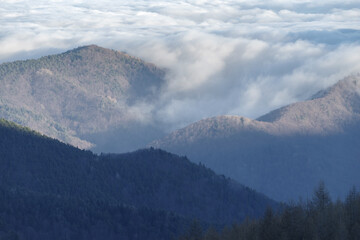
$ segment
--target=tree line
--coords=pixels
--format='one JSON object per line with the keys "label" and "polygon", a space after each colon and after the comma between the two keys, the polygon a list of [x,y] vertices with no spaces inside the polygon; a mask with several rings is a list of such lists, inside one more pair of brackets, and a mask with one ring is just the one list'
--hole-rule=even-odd
{"label": "tree line", "polygon": [[320,183],[316,189],[311,199],[305,202],[301,201],[284,205],[281,211],[274,211],[270,208],[267,209],[263,217],[257,220],[252,220],[248,219],[241,223],[226,227],[219,231],[212,227],[204,231],[199,223],[194,221],[187,230],[178,240],[356,240],[360,239],[360,194],[355,187],[350,190],[345,200],[332,201],[328,191],[325,187],[324,183]]}

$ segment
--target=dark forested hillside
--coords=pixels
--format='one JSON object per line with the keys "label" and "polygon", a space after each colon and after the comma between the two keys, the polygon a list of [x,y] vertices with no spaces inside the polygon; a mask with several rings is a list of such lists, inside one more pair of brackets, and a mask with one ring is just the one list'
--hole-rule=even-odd
{"label": "dark forested hillside", "polygon": [[130,109],[143,101],[150,101],[156,98],[164,82],[164,71],[139,59],[120,52],[92,45],[79,48],[60,54],[43,57],[35,60],[19,61],[0,64],[0,117],[29,127],[47,135],[83,148],[89,148],[97,139],[91,138],[92,134],[99,134],[115,128],[120,131],[124,131],[123,127],[135,121],[139,116]]}
{"label": "dark forested hillside", "polygon": [[[242,220],[246,217],[260,217],[268,206],[277,206],[273,201],[243,186],[228,178],[216,174],[202,165],[197,165],[192,163],[184,157],[179,157],[161,150],[151,149],[124,154],[108,154],[99,156],[87,151],[81,150],[41,135],[28,129],[1,119],[0,124],[0,184],[3,202],[2,209],[0,221],[6,223],[0,231],[7,234],[11,230],[23,234],[30,232],[44,231],[45,237],[56,233],[46,230],[48,225],[55,226],[58,222],[61,229],[70,234],[80,234],[79,229],[68,229],[74,221],[83,221],[80,228],[83,234],[96,223],[89,221],[100,213],[104,214],[109,213],[108,221],[104,215],[100,216],[99,229],[103,230],[112,227],[126,229],[128,225],[115,225],[116,222],[128,217],[116,213],[125,211],[129,218],[143,222],[137,231],[148,231],[149,224],[146,219],[158,219],[152,226],[156,228],[167,225],[180,227],[155,233],[169,236],[170,232],[175,233],[185,225],[176,223],[186,223],[185,219],[197,218],[204,222],[219,224],[229,223]],[[78,212],[71,217],[69,211],[74,208],[80,208]],[[22,220],[12,217],[21,214],[25,215]],[[154,234],[146,239],[156,239]],[[43,198],[44,209],[40,206]],[[123,234],[124,229],[118,231]],[[133,237],[129,239],[141,239]],[[46,219],[38,222],[41,218]]]}
{"label": "dark forested hillside", "polygon": [[[242,220],[247,216],[258,217],[262,215],[268,205],[277,206],[264,196],[226,177],[217,175],[211,170],[201,165],[196,165],[190,162],[187,158],[174,155],[160,150],[142,150],[128,154],[116,155],[105,155],[101,157],[103,163],[102,167],[107,169],[102,172],[106,172],[104,181],[108,183],[106,187],[112,196],[117,196],[127,203],[132,203],[138,206],[150,206],[157,209],[164,209],[177,212],[185,216],[192,218],[196,218],[210,222],[217,223],[229,223]],[[119,182],[121,185],[121,191],[119,188]]]}
{"label": "dark forested hillside", "polygon": [[60,195],[46,194],[19,189],[0,187],[0,239],[9,240],[17,239],[32,240],[64,239],[85,240],[108,239],[140,240],[144,239],[157,240],[161,239],[166,240],[171,239],[180,234],[188,224],[189,220],[179,217],[172,213],[146,208],[136,208],[121,204],[109,204],[108,202],[91,199],[85,199],[74,197],[65,197]]}

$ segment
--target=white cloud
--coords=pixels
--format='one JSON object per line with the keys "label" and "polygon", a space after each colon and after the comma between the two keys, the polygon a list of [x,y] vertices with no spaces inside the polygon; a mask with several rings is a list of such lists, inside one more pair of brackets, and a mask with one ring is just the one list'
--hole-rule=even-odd
{"label": "white cloud", "polygon": [[359,56],[360,44],[360,2],[356,0],[303,1],[297,0],[252,1],[238,0],[209,1],[195,0],[167,1],[163,0],[147,1],[143,0],[125,1],[66,0],[60,1],[52,1],[0,0],[0,62],[24,58],[37,57],[41,54],[60,52],[82,45],[93,44],[125,51],[168,69],[167,84],[158,100],[152,103],[139,103],[128,112],[144,123],[150,120],[159,121],[173,127],[178,127],[201,118],[222,114],[237,114],[249,117],[256,117],[282,105],[307,98],[315,92],[350,74],[360,72]]}

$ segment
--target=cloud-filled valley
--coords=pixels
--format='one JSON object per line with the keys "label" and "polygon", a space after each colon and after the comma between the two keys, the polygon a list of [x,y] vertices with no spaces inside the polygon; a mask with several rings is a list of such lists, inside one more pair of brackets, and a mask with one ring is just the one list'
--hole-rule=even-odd
{"label": "cloud-filled valley", "polygon": [[360,72],[360,3],[356,1],[342,1],[332,0],[325,3],[312,1],[234,1],[204,1],[200,0],[166,1],[48,1],[0,0],[0,62],[31,58],[57,53],[83,45],[94,44],[126,52],[167,69],[166,83],[162,88],[160,96],[151,102],[138,102],[129,111],[144,122],[159,122],[171,129],[177,128],[202,118],[225,114],[233,114],[255,118],[280,106],[308,98],[317,91],[331,85],[346,76]]}

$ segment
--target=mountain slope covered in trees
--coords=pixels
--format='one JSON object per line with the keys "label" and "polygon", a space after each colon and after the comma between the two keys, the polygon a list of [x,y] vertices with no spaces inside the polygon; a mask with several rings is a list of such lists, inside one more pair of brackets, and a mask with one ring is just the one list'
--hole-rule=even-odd
{"label": "mountain slope covered in trees", "polygon": [[[163,239],[171,233],[176,234],[184,225],[187,219],[197,218],[204,222],[216,224],[224,224],[242,220],[248,217],[260,217],[268,206],[278,207],[275,202],[232,180],[216,174],[204,166],[191,163],[187,158],[177,156],[157,149],[140,150],[132,153],[95,155],[89,151],[81,150],[41,135],[31,130],[1,119],[0,124],[0,188],[2,196],[2,211],[0,215],[5,230],[0,230],[7,234],[18,230],[20,235],[29,232],[35,233],[39,231],[47,236],[65,230],[62,234],[82,234],[83,240],[93,224],[99,227],[99,232],[111,228],[125,228],[108,233],[114,235],[118,231],[122,234],[133,227],[132,223],[124,223],[117,226],[117,221],[123,222],[128,217],[134,220],[138,219],[142,225],[132,231],[152,232],[147,228],[158,228],[160,232],[149,233],[148,239]],[[55,229],[44,232],[49,224],[55,228],[56,224],[61,229]],[[77,229],[69,229],[72,223],[83,224]],[[179,227],[172,230],[164,229],[166,225]],[[69,210],[79,208],[73,216]],[[17,219],[11,216],[25,215]],[[148,219],[156,221],[149,224]],[[110,214],[108,218],[101,214]],[[43,201],[44,207],[38,206]],[[38,211],[33,217],[33,211]],[[155,237],[162,234],[162,238]],[[42,218],[41,222],[35,222]],[[129,239],[141,239],[133,237]]]}
{"label": "mountain slope covered in trees", "polygon": [[[100,138],[99,144],[105,145],[100,137],[103,132],[127,129],[133,126],[134,120],[139,120],[138,112],[134,111],[137,105],[156,98],[160,89],[164,82],[164,71],[150,64],[121,52],[90,45],[82,47],[60,54],[43,57],[35,60],[19,61],[0,64],[0,117],[29,127],[47,135],[82,148],[89,148]],[[148,132],[156,136],[158,132]]]}
{"label": "mountain slope covered in trees", "polygon": [[303,198],[310,196],[314,187],[319,181],[324,180],[328,187],[333,197],[344,197],[351,186],[356,185],[360,182],[360,160],[360,76],[353,76],[339,82],[332,87],[318,93],[310,100],[293,104],[274,111],[255,120],[237,116],[221,116],[202,120],[176,131],[164,138],[149,144],[152,146],[159,147],[178,154],[184,154],[194,161],[201,161],[217,172],[231,177],[277,200],[285,200]]}
{"label": "mountain slope covered in trees", "polygon": [[171,239],[183,232],[185,227],[189,224],[189,220],[172,213],[146,208],[136,208],[122,204],[109,204],[108,202],[49,194],[42,194],[38,192],[27,191],[26,189],[11,189],[0,187],[0,239],[36,240],[61,239],[87,240],[104,239],[121,239],[128,240],[139,239],[164,240]]}

